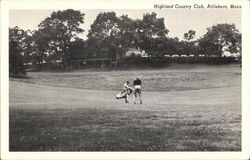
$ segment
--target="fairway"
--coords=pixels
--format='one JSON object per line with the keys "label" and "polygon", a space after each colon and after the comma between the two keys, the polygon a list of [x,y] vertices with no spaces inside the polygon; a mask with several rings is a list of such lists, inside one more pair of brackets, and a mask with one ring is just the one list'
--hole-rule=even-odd
{"label": "fairway", "polygon": [[[238,65],[229,65],[227,66],[197,66],[193,68],[182,67],[157,70],[109,71],[87,72],[77,71],[69,73],[49,73],[43,72],[29,73],[31,78],[22,80],[10,79],[10,151],[241,151],[241,70]],[[143,81],[143,104],[133,104],[131,95],[129,104],[125,104],[123,100],[116,100],[115,96],[121,87],[122,81],[126,76],[132,79],[138,74]]]}

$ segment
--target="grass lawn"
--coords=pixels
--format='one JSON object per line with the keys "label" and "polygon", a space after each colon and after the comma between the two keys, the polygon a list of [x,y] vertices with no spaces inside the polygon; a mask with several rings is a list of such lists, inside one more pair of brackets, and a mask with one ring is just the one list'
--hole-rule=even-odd
{"label": "grass lawn", "polygon": [[[192,114],[190,111],[169,111],[160,112],[154,111],[134,111],[83,109],[72,109],[74,110],[60,109],[53,109],[44,111],[31,109],[23,110],[11,110],[10,135],[11,139],[10,150],[33,151],[224,151],[239,151],[241,146],[240,141],[240,132],[239,125],[241,118],[239,114],[233,115],[220,114],[213,116],[207,111]],[[223,120],[216,116],[224,116]]]}
{"label": "grass lawn", "polygon": [[239,65],[179,65],[175,64],[165,68],[159,69],[126,70],[97,71],[93,70],[78,70],[70,72],[28,72],[29,79],[11,79],[11,80],[28,82],[29,83],[41,84],[74,88],[88,89],[103,90],[120,90],[125,81],[129,80],[132,83],[133,80],[138,77],[143,80],[143,91],[153,91],[190,90],[203,89],[223,87],[240,86],[241,80],[241,69]]}
{"label": "grass lawn", "polygon": [[[241,151],[241,69],[236,65],[214,66],[204,66],[196,65],[189,67],[181,65],[159,70],[106,71],[77,71],[66,73],[32,72],[27,74],[31,77],[25,80],[15,79],[10,79],[10,120],[9,125],[10,151]],[[143,80],[143,104],[125,104],[123,100],[116,100],[114,96],[120,88],[123,80],[127,78],[131,80],[137,76]]]}

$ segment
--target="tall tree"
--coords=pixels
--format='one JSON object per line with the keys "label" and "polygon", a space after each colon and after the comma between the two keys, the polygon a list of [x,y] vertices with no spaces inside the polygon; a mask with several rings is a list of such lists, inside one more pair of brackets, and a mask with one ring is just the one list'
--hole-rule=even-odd
{"label": "tall tree", "polygon": [[71,54],[69,50],[70,42],[74,40],[77,36],[77,34],[82,33],[84,30],[80,28],[80,25],[84,23],[84,14],[77,10],[69,9],[67,10],[66,10],[54,12],[48,17],[39,24],[39,32],[40,32],[47,36],[47,45],[52,58],[56,60],[62,60],[63,64],[65,70],[69,70],[71,59]]}
{"label": "tall tree", "polygon": [[88,49],[89,53],[95,56],[101,57],[109,53],[110,60],[111,59],[117,61],[120,56],[119,57],[120,52],[119,50],[120,42],[120,38],[118,34],[119,30],[119,25],[118,27],[119,20],[115,12],[102,12],[97,15],[97,16],[94,22],[91,26],[91,28],[88,34],[88,41],[87,39]]}
{"label": "tall tree", "polygon": [[95,20],[91,26],[91,28],[87,36],[90,38],[103,39],[107,37],[116,35],[118,31],[117,25],[118,21],[118,19],[115,12],[102,12],[98,14]]}
{"label": "tall tree", "polygon": [[93,48],[90,46],[87,48],[91,48],[92,51],[96,50],[97,55],[105,53],[102,51],[109,51],[110,58],[115,58],[117,61],[119,58],[123,58],[125,51],[132,47],[135,48],[141,47],[140,48],[145,50],[150,53],[153,51],[153,48],[163,48],[159,46],[158,47],[154,45],[155,41],[154,39],[165,37],[168,31],[165,27],[164,18],[157,18],[155,13],[150,13],[144,14],[142,21],[138,19],[134,20],[130,18],[126,15],[122,15],[120,18],[116,16],[115,12],[105,12],[99,14],[94,22],[91,26],[90,31],[88,35],[88,44],[95,44],[90,42],[96,41],[96,47]]}
{"label": "tall tree", "polygon": [[123,16],[119,17],[118,26],[119,30],[118,35],[120,39],[120,42],[122,46],[125,50],[129,48],[133,47],[137,48],[138,47],[139,37],[138,33],[139,27],[139,23],[140,23],[138,19],[134,20],[128,17],[128,15],[121,15]]}
{"label": "tall tree", "polygon": [[165,28],[164,18],[156,18],[157,14],[153,12],[154,13],[147,13],[143,15],[143,18],[139,23],[140,28],[138,29],[138,33],[140,37],[140,47],[148,52],[150,55],[154,53],[153,49],[152,51],[153,46],[152,46],[155,40],[152,40],[156,38],[166,37],[167,33],[168,35],[169,30]]}
{"label": "tall tree", "polygon": [[155,37],[165,37],[168,33],[170,31],[165,28],[164,18],[157,18],[157,14],[153,12],[154,13],[147,13],[143,15],[143,18],[141,22],[141,28],[142,34],[146,37],[150,38]]}
{"label": "tall tree", "polygon": [[214,53],[221,57],[222,56],[223,56],[224,51],[227,51],[231,53],[231,54],[234,53],[241,52],[241,34],[238,29],[237,30],[234,24],[219,24],[215,26],[213,26],[207,29],[207,33],[199,40],[199,46],[202,47],[206,54],[212,54]]}
{"label": "tall tree", "polygon": [[25,31],[21,29],[16,26],[16,27],[13,28],[9,28],[9,72],[12,73],[16,74],[21,73],[26,74],[24,67],[24,51],[26,47],[27,47],[25,42],[27,37],[27,35]]}
{"label": "tall tree", "polygon": [[38,64],[39,67],[41,67],[41,64],[46,61],[46,63],[48,59],[48,55],[47,53],[49,52],[48,43],[45,42],[49,42],[50,39],[49,38],[47,34],[40,31],[33,31],[32,38],[32,39],[34,42],[33,48],[34,52],[32,55],[33,59],[33,64]]}
{"label": "tall tree", "polygon": [[179,53],[187,55],[196,55],[196,57],[199,53],[198,54],[198,49],[196,43],[197,42],[192,40],[194,39],[196,35],[196,31],[192,30],[190,30],[186,33],[184,33],[184,37],[185,41],[181,41],[179,44]]}

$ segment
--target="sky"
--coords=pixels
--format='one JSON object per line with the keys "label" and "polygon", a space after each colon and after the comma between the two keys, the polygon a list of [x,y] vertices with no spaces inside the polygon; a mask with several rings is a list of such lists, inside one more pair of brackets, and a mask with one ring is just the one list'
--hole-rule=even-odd
{"label": "sky", "polygon": [[[169,30],[168,36],[173,38],[178,37],[179,39],[183,39],[183,35],[191,29],[196,31],[196,39],[202,36],[207,32],[207,28],[220,23],[224,23],[235,24],[237,29],[241,30],[241,14],[240,10],[222,10],[216,9],[212,10],[186,9],[179,10],[171,9],[160,10],[132,9],[116,10],[114,9],[110,10],[105,10],[87,9],[83,10],[79,10],[83,13],[85,13],[85,17],[84,24],[80,26],[86,31],[79,36],[85,40],[87,39],[86,35],[87,35],[91,25],[94,21],[99,12],[103,12],[112,11],[116,12],[116,16],[126,15],[133,19],[142,19],[144,13],[150,13],[154,12],[157,13],[157,18],[164,18],[166,28]],[[18,26],[20,28],[26,30],[28,29],[33,30],[38,30],[38,24],[47,17],[51,15],[52,12],[57,10],[30,10],[24,9],[26,10],[11,10],[9,19],[10,21],[10,27]]]}

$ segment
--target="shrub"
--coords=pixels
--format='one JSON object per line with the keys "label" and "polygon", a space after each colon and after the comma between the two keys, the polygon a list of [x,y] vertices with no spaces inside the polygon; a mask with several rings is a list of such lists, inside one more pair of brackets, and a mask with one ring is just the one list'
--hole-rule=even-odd
{"label": "shrub", "polygon": [[226,64],[237,63],[236,59],[233,57],[201,57],[195,56],[193,57],[149,57],[151,58],[145,57],[129,57],[123,60],[120,64],[122,66],[126,66],[124,67],[131,65],[142,66],[161,67],[165,66],[171,63],[186,64]]}

